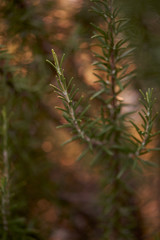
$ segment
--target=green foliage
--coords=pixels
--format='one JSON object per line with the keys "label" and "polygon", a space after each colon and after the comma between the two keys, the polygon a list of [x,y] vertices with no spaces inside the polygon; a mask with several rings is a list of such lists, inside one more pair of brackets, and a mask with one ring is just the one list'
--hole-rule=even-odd
{"label": "green foliage", "polygon": [[[27,193],[26,188],[29,186],[27,182],[29,180],[29,176],[27,177],[31,172],[29,160],[30,160],[31,156],[35,151],[33,148],[33,143],[30,138],[28,131],[27,120],[29,125],[33,119],[33,115],[29,115],[29,112],[27,104],[30,104],[29,99],[27,103],[22,101],[23,97],[24,91],[28,92],[28,98],[30,98],[31,94],[24,84],[18,84],[19,78],[16,72],[17,67],[13,67],[10,63],[11,59],[11,55],[7,53],[6,49],[1,45],[0,54],[1,67],[0,69],[1,81],[0,85],[1,99],[0,98],[1,113],[0,122],[1,126],[0,131],[2,143],[0,149],[1,154],[0,165],[1,166],[0,193],[1,208],[0,215],[0,238],[3,240],[14,239],[18,240],[24,239],[28,240],[39,239],[38,235],[34,228],[32,221],[28,221],[27,216],[28,207],[26,203],[27,201],[25,194]],[[27,108],[22,113],[22,106]]]}
{"label": "green foliage", "polygon": [[[105,79],[95,73],[101,86],[100,90],[95,92],[90,98],[92,100],[95,98],[99,98],[102,102],[102,108],[99,116],[94,119],[93,118],[89,119],[88,114],[86,117],[86,113],[91,105],[87,105],[81,112],[77,111],[77,110],[80,105],[83,98],[82,95],[77,102],[74,98],[78,90],[72,83],[73,79],[72,78],[67,82],[63,72],[62,66],[64,54],[59,64],[57,56],[52,48],[52,52],[55,65],[48,60],[47,61],[57,70],[57,80],[58,86],[51,84],[58,96],[63,102],[65,108],[55,107],[63,112],[64,117],[68,123],[62,126],[72,128],[72,132],[76,134],[72,140],[75,140],[79,138],[90,145],[92,150],[94,146],[97,148],[104,149],[108,156],[113,155],[112,151],[116,149],[120,150],[123,154],[127,153],[135,153],[134,158],[139,157],[139,156],[150,151],[159,150],[158,148],[146,149],[146,145],[151,141],[153,137],[159,134],[159,132],[153,133],[152,132],[153,123],[156,118],[157,114],[153,115],[152,111],[155,100],[152,96],[153,89],[148,89],[145,95],[140,89],[143,98],[140,101],[144,107],[139,114],[143,121],[142,128],[143,126],[143,132],[131,119],[130,122],[134,127],[141,138],[137,139],[134,135],[128,133],[128,129],[124,124],[128,115],[133,114],[133,112],[121,113],[122,108],[125,104],[120,100],[118,99],[118,95],[127,87],[129,79],[133,77],[133,72],[126,73],[128,65],[117,67],[116,64],[119,63],[119,59],[123,60],[126,56],[130,56],[130,54],[133,49],[123,48],[122,44],[127,41],[118,40],[120,41],[115,45],[120,47],[113,48],[115,47],[108,43],[108,37],[106,37],[107,41],[106,45],[103,45],[103,54],[107,56],[107,59],[102,55],[95,53],[97,60],[94,64],[99,67],[95,69],[107,72]],[[109,141],[116,132],[119,136],[119,140],[121,137],[123,141],[119,141],[120,146],[109,144]],[[128,140],[132,144],[128,150],[123,142]],[[102,94],[110,95],[109,98],[100,98]],[[114,60],[114,66],[110,59],[113,57],[118,60]],[[98,35],[94,35],[94,37],[98,38],[102,39],[102,36]],[[117,84],[119,87],[118,91],[114,90]],[[104,36],[109,34],[104,32]],[[104,49],[108,49],[105,54]],[[118,53],[118,52],[121,52],[120,58]],[[141,152],[145,149],[147,152]],[[133,137],[135,141],[131,141]],[[117,76],[118,72],[121,75]],[[101,29],[96,27],[99,31]],[[113,120],[116,120],[116,124]],[[111,81],[105,80],[110,79]],[[127,81],[127,84],[124,82]]]}
{"label": "green foliage", "polygon": [[142,130],[132,121],[130,121],[140,138],[140,140],[136,138],[132,134],[132,136],[137,144],[136,145],[137,150],[135,154],[135,158],[138,158],[136,159],[141,161],[139,162],[149,165],[154,165],[154,163],[147,161],[143,161],[145,160],[141,159],[141,156],[151,151],[160,151],[160,148],[147,148],[147,145],[152,141],[154,137],[160,134],[160,131],[158,131],[154,133],[152,133],[153,124],[158,114],[157,112],[154,116],[152,112],[154,104],[156,99],[154,98],[153,100],[153,89],[148,89],[148,91],[144,94],[140,89],[143,99],[140,99],[140,101],[144,107],[139,114],[142,120],[142,125],[141,123]]}
{"label": "green foliage", "polygon": [[[104,185],[108,187],[108,191],[104,195],[104,212],[106,225],[104,227],[104,239],[140,239],[140,236],[137,237],[139,227],[137,220],[137,211],[132,203],[133,193],[130,187],[131,173],[134,168],[140,169],[146,165],[154,165],[153,163],[142,159],[141,156],[146,154],[151,151],[159,151],[159,148],[148,148],[147,146],[159,132],[153,133],[153,124],[157,115],[153,115],[153,106],[155,101],[153,97],[153,89],[148,89],[145,95],[141,90],[142,98],[140,101],[143,107],[139,114],[142,120],[142,125],[140,128],[134,120],[129,120],[129,116],[134,112],[123,113],[122,109],[126,106],[119,96],[129,84],[131,79],[134,79],[135,71],[130,70],[134,49],[129,46],[128,41],[122,34],[126,28],[128,20],[119,16],[119,10],[112,0],[105,1],[97,0],[93,0],[94,4],[91,10],[98,15],[102,20],[99,25],[92,24],[95,30],[93,37],[94,45],[99,46],[99,51],[94,52],[96,60],[93,64],[95,66],[97,81],[99,85],[99,89],[94,92],[90,99],[102,103],[99,110],[97,106],[97,115],[93,117],[88,110],[90,106],[86,101],[83,110],[81,104],[83,97],[81,96],[78,101],[74,99],[78,91],[72,83],[72,78],[68,81],[65,76],[62,66],[64,56],[59,60],[53,49],[52,52],[54,63],[47,60],[54,68],[57,73],[57,84],[51,85],[63,103],[63,108],[55,107],[63,112],[63,116],[67,122],[61,127],[68,127],[72,132],[73,136],[67,143],[79,139],[88,146],[81,155],[80,160],[89,150],[94,154],[91,164],[100,164],[103,174],[103,178]],[[129,121],[139,136],[138,137],[130,131],[131,126],[127,125]]]}

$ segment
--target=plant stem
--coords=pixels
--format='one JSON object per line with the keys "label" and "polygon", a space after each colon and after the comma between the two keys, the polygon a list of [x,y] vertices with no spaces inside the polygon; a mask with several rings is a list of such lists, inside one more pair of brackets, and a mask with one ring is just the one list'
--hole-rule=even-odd
{"label": "plant stem", "polygon": [[57,70],[57,73],[60,85],[61,85],[62,91],[63,96],[66,101],[68,109],[69,109],[69,113],[72,120],[73,125],[80,136],[80,137],[88,143],[92,145],[93,146],[101,146],[106,144],[106,141],[100,141],[96,139],[92,138],[89,137],[81,128],[80,124],[79,124],[77,119],[76,116],[72,103],[72,99],[71,101],[68,91],[65,89],[62,79],[61,81],[61,77],[63,77],[63,72],[61,68],[60,67],[58,72]]}
{"label": "plant stem", "polygon": [[112,0],[109,0],[109,7],[111,15],[110,17],[109,24],[110,41],[111,53],[110,58],[111,74],[111,88],[113,100],[112,101],[112,117],[114,121],[116,118],[116,103],[115,86],[115,78],[116,68],[114,52],[114,36],[113,29],[114,19],[112,17],[113,8],[113,4]]}
{"label": "plant stem", "polygon": [[[126,190],[125,187],[121,181],[122,180],[117,178],[117,177],[122,167],[120,161],[120,155],[119,150],[115,149],[112,158],[112,162],[114,162],[114,167],[112,173],[112,191],[115,195],[114,204],[112,201],[112,216],[111,216],[113,223],[112,228],[112,232],[109,239],[116,240],[121,236],[121,232],[120,230],[122,227],[123,223],[123,217],[121,213],[120,212],[120,208],[124,207],[124,203],[119,193],[124,194],[125,194]],[[110,116],[113,122],[113,123],[117,124],[118,122],[117,102],[116,93],[116,73],[117,71],[115,59],[115,54],[114,45],[115,37],[113,29],[114,22],[115,20],[113,17],[113,1],[109,0],[110,19],[108,24],[109,32],[110,55],[109,64],[110,62],[111,73],[110,77],[111,91],[112,101],[111,103],[112,107],[110,112]],[[118,130],[115,130],[112,137],[112,144],[115,145],[119,145],[120,133]]]}
{"label": "plant stem", "polygon": [[9,165],[8,148],[8,125],[7,120],[6,111],[4,108],[2,112],[3,122],[2,130],[3,138],[3,163],[4,167],[2,168],[4,169],[3,172],[4,183],[2,197],[2,215],[3,227],[5,232],[8,232],[8,222],[9,210],[10,200],[9,183]]}

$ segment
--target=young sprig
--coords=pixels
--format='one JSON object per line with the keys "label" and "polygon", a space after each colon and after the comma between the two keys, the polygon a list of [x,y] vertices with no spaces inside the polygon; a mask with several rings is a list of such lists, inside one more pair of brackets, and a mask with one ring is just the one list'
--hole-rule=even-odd
{"label": "young sprig", "polygon": [[91,150],[93,149],[93,146],[102,145],[106,144],[105,143],[94,138],[94,133],[93,129],[95,129],[96,125],[96,121],[91,121],[90,118],[86,117],[86,113],[89,109],[89,105],[87,104],[85,108],[80,112],[78,110],[83,98],[82,95],[77,102],[74,98],[78,91],[79,91],[72,83],[73,78],[71,78],[68,83],[63,72],[62,65],[64,58],[64,54],[62,57],[59,63],[56,53],[52,48],[52,53],[54,61],[54,64],[48,60],[46,61],[48,62],[54,67],[57,73],[56,77],[58,86],[51,84],[58,96],[62,101],[63,103],[64,108],[59,107],[55,107],[58,109],[62,111],[63,112],[63,116],[67,122],[67,124],[63,124],[63,125],[58,127],[66,127],[72,129],[72,131],[74,135],[71,139],[64,143],[65,144],[71,142],[75,140],[80,139],[84,142],[88,143]]}
{"label": "young sprig", "polygon": [[154,114],[153,113],[153,107],[155,103],[156,99],[157,98],[153,98],[153,88],[151,89],[149,88],[144,94],[142,90],[139,90],[142,96],[142,97],[140,100],[141,103],[144,108],[138,113],[142,120],[141,128],[141,130],[139,126],[132,121],[129,122],[133,125],[133,126],[138,134],[140,139],[136,138],[133,134],[132,137],[135,142],[137,147],[134,156],[135,160],[139,160],[142,164],[151,165],[156,165],[152,162],[143,160],[141,157],[141,156],[146,154],[152,151],[160,151],[160,148],[149,148],[147,147],[149,143],[153,141],[153,138],[159,134],[160,134],[160,131],[153,133],[153,127],[156,117],[157,119],[158,113]]}

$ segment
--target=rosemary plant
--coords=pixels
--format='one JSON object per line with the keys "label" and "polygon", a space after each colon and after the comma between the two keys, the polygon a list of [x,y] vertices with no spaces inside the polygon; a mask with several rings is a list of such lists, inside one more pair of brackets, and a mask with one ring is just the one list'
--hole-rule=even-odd
{"label": "rosemary plant", "polygon": [[[47,60],[54,68],[57,73],[57,84],[52,86],[60,99],[62,100],[64,108],[56,107],[57,109],[61,110],[66,121],[61,127],[69,128],[72,131],[73,137],[65,143],[79,139],[86,144],[86,148],[79,158],[80,160],[90,150],[93,154],[92,164],[100,163],[103,174],[102,176],[105,186],[105,190],[103,191],[104,207],[104,239],[114,240],[127,239],[142,239],[139,228],[137,209],[135,207],[133,195],[133,190],[130,185],[131,175],[132,169],[139,169],[148,164],[154,164],[151,162],[143,160],[143,155],[151,151],[159,150],[159,148],[147,148],[148,143],[160,132],[153,133],[152,129],[154,121],[157,115],[154,115],[152,111],[155,100],[153,97],[153,89],[148,89],[146,93],[141,92],[142,98],[140,101],[143,107],[139,114],[143,122],[141,128],[133,121],[128,118],[134,112],[123,113],[122,109],[125,105],[119,96],[134,77],[136,71],[130,71],[131,57],[134,49],[129,46],[128,41],[123,34],[123,30],[127,25],[127,20],[123,18],[119,17],[119,10],[113,0],[101,1],[103,0],[92,0],[94,3],[92,9],[102,20],[102,24],[96,25],[92,24],[95,30],[93,37],[95,44],[99,47],[100,51],[94,53],[96,60],[94,63],[96,72],[95,75],[99,84],[99,90],[95,90],[94,94],[90,98],[91,102],[94,99],[100,102],[101,106],[95,117],[90,117],[87,113],[89,106],[87,102],[84,109],[80,112],[79,107],[82,101],[82,96],[76,102],[75,96],[78,91],[72,83],[73,79],[67,80],[62,67],[64,56],[59,60],[53,49],[52,52],[54,63]],[[132,125],[138,133],[139,137],[136,136],[129,130]]]}

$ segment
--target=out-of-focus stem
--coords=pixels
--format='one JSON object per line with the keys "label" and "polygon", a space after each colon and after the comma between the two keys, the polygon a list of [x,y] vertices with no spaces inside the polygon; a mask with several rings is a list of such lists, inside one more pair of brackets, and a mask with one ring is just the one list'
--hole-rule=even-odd
{"label": "out-of-focus stem", "polygon": [[3,180],[4,178],[3,184],[2,201],[2,214],[3,228],[5,232],[8,232],[8,225],[9,207],[10,203],[9,180],[9,165],[8,148],[8,127],[6,111],[4,108],[2,112],[3,124],[2,128],[3,144]]}

